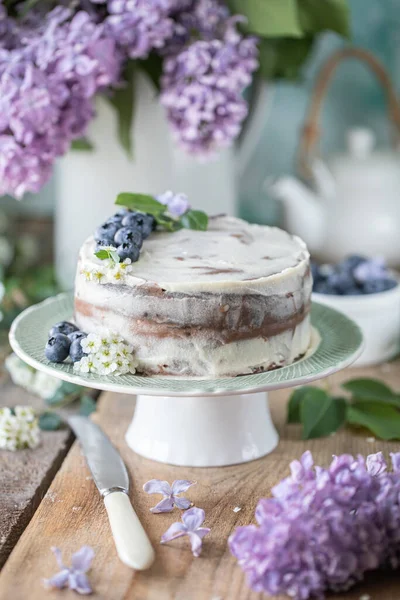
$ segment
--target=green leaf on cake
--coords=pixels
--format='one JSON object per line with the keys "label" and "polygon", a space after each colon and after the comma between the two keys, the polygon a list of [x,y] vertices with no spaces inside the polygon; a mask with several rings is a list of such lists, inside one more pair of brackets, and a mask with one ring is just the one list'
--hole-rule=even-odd
{"label": "green leaf on cake", "polygon": [[310,388],[301,401],[300,410],[300,418],[303,425],[303,439],[311,439],[326,436],[337,431],[342,426],[345,421],[346,413],[346,403],[344,399],[331,397],[323,390],[316,388]]}
{"label": "green leaf on cake", "polygon": [[400,412],[394,407],[380,402],[362,401],[358,401],[347,406],[346,418],[348,423],[355,426],[363,427],[369,430],[378,438],[386,440],[400,439]]}
{"label": "green leaf on cake", "polygon": [[156,216],[165,212],[166,206],[155,199],[153,196],[145,194],[139,194],[126,192],[122,192],[117,197],[115,204],[127,207],[127,208]]}
{"label": "green leaf on cake", "polygon": [[302,37],[303,33],[299,19],[298,0],[228,0],[228,4],[233,14],[245,15],[247,21],[242,27],[248,32],[254,33],[263,37],[279,37],[283,36],[298,37]]}
{"label": "green leaf on cake", "polygon": [[198,230],[205,231],[207,230],[208,222],[208,215],[202,211],[196,210],[188,210],[181,218],[181,222],[184,227],[188,229]]}
{"label": "green leaf on cake", "polygon": [[107,260],[107,259],[111,260],[115,263],[117,264],[120,262],[120,258],[117,252],[113,250],[102,249],[95,252],[95,256],[101,260]]}
{"label": "green leaf on cake", "polygon": [[182,223],[178,220],[174,219],[166,214],[160,214],[156,216],[155,216],[157,224],[160,227],[167,231],[172,232],[176,231],[182,228]]}
{"label": "green leaf on cake", "polygon": [[95,256],[101,260],[105,260],[109,258],[109,252],[106,250],[100,250],[96,252],[95,251]]}

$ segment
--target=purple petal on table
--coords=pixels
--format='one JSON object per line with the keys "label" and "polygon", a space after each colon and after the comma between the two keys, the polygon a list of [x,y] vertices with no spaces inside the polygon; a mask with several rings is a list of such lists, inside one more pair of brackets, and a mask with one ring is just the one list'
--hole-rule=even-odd
{"label": "purple petal on table", "polygon": [[86,573],[90,568],[91,564],[94,557],[94,550],[89,546],[83,546],[81,549],[72,555],[71,562],[74,571]]}
{"label": "purple petal on table", "polygon": [[194,556],[198,558],[201,553],[202,547],[202,537],[201,537],[196,533],[198,532],[189,532],[188,534],[190,541],[191,545],[191,549]]}
{"label": "purple petal on table", "polygon": [[191,486],[196,484],[197,482],[196,481],[182,480],[175,480],[172,484],[172,486],[171,486],[173,494],[178,494],[187,491]]}
{"label": "purple petal on table", "polygon": [[143,489],[146,493],[150,494],[154,494],[159,493],[169,497],[172,493],[171,487],[167,481],[157,480],[159,479],[154,479],[147,482],[143,485]]}
{"label": "purple petal on table", "polygon": [[369,455],[366,460],[366,466],[369,474],[375,476],[381,474],[387,470],[387,465],[382,453],[383,452],[377,452],[379,453]]}
{"label": "purple petal on table", "polygon": [[196,507],[193,507],[182,514],[182,521],[189,532],[190,531],[194,531],[202,525],[205,519],[205,514],[204,510]]}
{"label": "purple petal on table", "polygon": [[174,522],[162,536],[161,539],[161,543],[165,543],[172,540],[187,534],[187,530],[183,524],[179,522]]}
{"label": "purple petal on table", "polygon": [[51,550],[54,554],[58,565],[62,570],[64,567],[64,565],[62,559],[62,555],[61,550],[57,547],[51,547]]}
{"label": "purple petal on table", "polygon": [[[157,505],[149,509],[153,514],[162,513],[170,512],[173,510],[174,506],[174,500],[170,497],[166,497],[168,498],[163,498]],[[176,505],[176,500],[175,503]]]}
{"label": "purple petal on table", "polygon": [[69,569],[66,568],[56,574],[50,578],[43,580],[43,584],[48,588],[52,588],[63,589],[67,585],[69,578]]}
{"label": "purple petal on table", "polygon": [[90,585],[89,581],[87,577],[84,573],[78,572],[71,572],[69,579],[69,586],[71,590],[73,590],[82,595],[86,595],[91,594],[93,590]]}
{"label": "purple petal on table", "polygon": [[391,457],[392,465],[394,472],[399,472],[400,470],[400,452],[398,453],[391,453],[390,455]]}
{"label": "purple petal on table", "polygon": [[185,510],[191,507],[192,502],[186,498],[182,497],[174,497],[174,499],[173,501],[175,505],[178,509]]}

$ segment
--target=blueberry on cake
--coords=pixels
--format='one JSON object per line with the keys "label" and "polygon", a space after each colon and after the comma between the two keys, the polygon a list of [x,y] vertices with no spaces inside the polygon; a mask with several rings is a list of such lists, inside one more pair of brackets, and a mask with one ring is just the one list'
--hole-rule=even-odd
{"label": "blueberry on cake", "polygon": [[[162,197],[148,208],[142,200],[130,204],[135,210],[121,209],[85,241],[80,251],[75,286],[75,324],[86,334],[119,335],[134,351],[137,372],[143,374],[206,378],[214,378],[263,372],[287,365],[304,355],[310,344],[311,329],[309,316],[312,281],[308,250],[300,239],[277,228],[251,224],[237,218],[226,216],[209,217],[208,223],[203,214],[184,205],[179,214],[173,210],[172,200],[176,203],[176,197],[171,196],[169,206]],[[167,208],[158,214],[155,206],[162,203]]]}

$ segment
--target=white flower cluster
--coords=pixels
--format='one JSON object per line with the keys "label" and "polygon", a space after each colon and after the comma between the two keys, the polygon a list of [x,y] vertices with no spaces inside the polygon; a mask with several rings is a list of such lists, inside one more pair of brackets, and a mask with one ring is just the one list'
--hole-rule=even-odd
{"label": "white flower cluster", "polygon": [[9,408],[0,408],[0,449],[15,451],[19,449],[34,448],[38,446],[40,442],[40,433],[38,421],[32,408],[28,406],[17,406],[12,410]]}
{"label": "white flower cluster", "polygon": [[102,375],[121,375],[129,373],[134,374],[138,363],[133,354],[133,347],[118,336],[108,335],[103,336],[92,333],[81,340],[81,345],[86,355],[81,360],[74,363],[74,370],[83,373],[94,373]]}
{"label": "white flower cluster", "polygon": [[62,384],[61,380],[45,373],[38,371],[21,360],[13,352],[5,360],[5,364],[6,368],[9,373],[13,383],[22,387],[28,391],[44,399],[51,398]]}
{"label": "white flower cluster", "polygon": [[46,400],[46,399],[51,398],[62,384],[61,380],[45,373],[38,371],[21,360],[13,352],[5,360],[5,366],[14,384],[21,386],[29,392],[34,394]]}
{"label": "white flower cluster", "polygon": [[[117,263],[111,258],[100,261],[99,259],[100,264],[94,268],[92,265],[88,266],[84,265],[81,270],[81,274],[86,278],[86,280],[101,284],[112,283],[120,283],[124,281],[128,273],[132,271],[132,261],[128,258],[121,262]],[[116,248],[112,246],[102,247],[102,250],[109,252],[115,252]]]}

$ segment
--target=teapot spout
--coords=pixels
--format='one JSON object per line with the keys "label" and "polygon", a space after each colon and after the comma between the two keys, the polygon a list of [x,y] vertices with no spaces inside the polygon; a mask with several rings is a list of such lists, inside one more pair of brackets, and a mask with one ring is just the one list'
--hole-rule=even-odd
{"label": "teapot spout", "polygon": [[290,233],[298,235],[305,241],[311,253],[318,253],[322,247],[324,234],[324,211],[317,196],[305,185],[293,177],[286,176],[277,179],[268,185],[269,190],[275,198],[279,200],[284,204],[285,212],[285,227]]}

